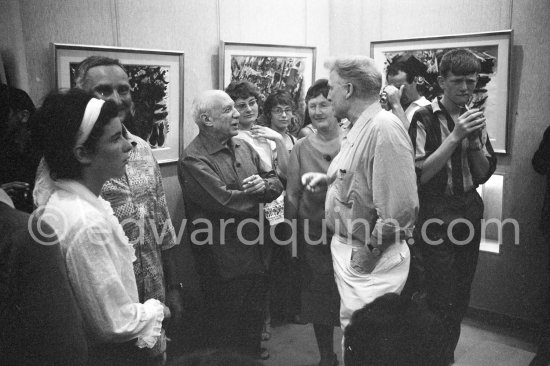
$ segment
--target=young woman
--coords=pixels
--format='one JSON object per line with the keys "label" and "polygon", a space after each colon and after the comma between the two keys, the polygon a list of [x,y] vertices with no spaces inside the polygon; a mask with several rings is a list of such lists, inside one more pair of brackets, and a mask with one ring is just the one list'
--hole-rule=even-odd
{"label": "young woman", "polygon": [[[168,309],[157,300],[151,299],[142,304],[138,302],[138,294],[132,263],[135,259],[134,251],[112,210],[110,204],[100,197],[101,188],[106,181],[123,175],[132,145],[125,139],[116,104],[96,99],[79,90],[71,90],[64,93],[55,93],[48,96],[36,115],[33,124],[33,133],[40,136],[44,160],[35,188],[35,202],[43,211],[42,218],[52,226],[59,238],[70,282],[82,314],[90,348],[89,365],[139,365],[150,364],[152,352],[140,350],[154,347],[160,339],[163,318],[169,315]],[[157,346],[156,356],[163,356],[164,350]]]}
{"label": "young woman", "polygon": [[244,140],[253,146],[260,156],[262,160],[269,168],[274,170],[281,179],[286,180],[286,172],[289,153],[286,147],[284,137],[270,128],[256,124],[259,113],[259,105],[260,95],[256,87],[248,81],[241,81],[239,82],[232,82],[225,90],[235,103],[235,107],[240,114],[239,119],[239,133],[237,137]]}
{"label": "young woman", "polygon": [[264,104],[264,114],[266,123],[268,127],[277,132],[283,137],[285,146],[290,153],[296,141],[295,137],[291,135],[288,131],[295,108],[291,95],[288,91],[279,89],[269,95]]}
{"label": "young woman", "polygon": [[301,319],[312,323],[321,358],[319,366],[330,366],[338,364],[333,348],[333,327],[339,325],[339,297],[334,278],[330,246],[331,238],[324,224],[324,204],[327,190],[313,193],[304,189],[301,180],[303,174],[309,172],[326,173],[331,161],[338,153],[343,132],[334,116],[333,108],[327,99],[329,87],[327,79],[320,79],[311,86],[306,95],[306,120],[310,119],[316,131],[297,142],[292,151],[289,162],[289,176],[287,184],[287,201],[285,205],[285,218],[297,221],[298,255],[304,265],[301,300]]}

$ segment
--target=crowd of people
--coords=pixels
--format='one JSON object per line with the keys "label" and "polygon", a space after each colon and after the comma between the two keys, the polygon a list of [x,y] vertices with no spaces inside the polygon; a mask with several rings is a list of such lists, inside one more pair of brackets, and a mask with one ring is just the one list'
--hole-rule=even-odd
{"label": "crowd of people", "polygon": [[[425,66],[409,54],[391,62],[385,80],[372,59],[365,57],[334,58],[325,63],[330,78],[317,80],[307,91],[303,117],[287,90],[274,90],[262,104],[257,88],[247,81],[232,82],[226,89],[201,91],[193,101],[192,116],[199,132],[180,157],[177,170],[187,217],[186,228],[204,301],[203,322],[204,351],[168,360],[172,365],[255,365],[271,356],[261,343],[270,339],[270,325],[283,296],[290,315],[312,324],[322,366],[333,366],[339,363],[333,344],[335,325],[344,330],[343,355],[345,365],[451,365],[460,335],[460,326],[468,305],[480,244],[483,203],[475,188],[489,179],[496,167],[496,158],[487,134],[483,111],[468,107],[481,68],[478,60],[469,50],[459,49],[447,52],[440,61],[438,81],[444,95],[429,102],[422,95],[420,86]],[[0,358],[7,364],[134,365],[163,365],[168,361],[166,327],[183,327],[185,297],[179,243],[169,215],[159,167],[148,143],[133,134],[133,104],[127,72],[117,60],[94,55],[84,60],[76,69],[76,88],[49,93],[37,111],[25,92],[1,87],[2,173],[0,196],[1,257]],[[547,164],[539,161],[536,168],[545,175]]]}

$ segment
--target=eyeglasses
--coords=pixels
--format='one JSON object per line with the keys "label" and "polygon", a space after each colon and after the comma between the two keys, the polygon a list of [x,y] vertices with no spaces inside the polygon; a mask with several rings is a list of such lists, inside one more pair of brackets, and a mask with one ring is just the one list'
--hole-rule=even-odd
{"label": "eyeglasses", "polygon": [[290,108],[282,108],[276,107],[271,110],[272,113],[276,115],[282,115],[283,113],[286,114],[290,114],[292,113],[292,109]]}
{"label": "eyeglasses", "polygon": [[251,99],[250,101],[236,104],[235,107],[238,111],[242,111],[247,109],[249,106],[249,108],[253,108],[257,103],[256,99]]}

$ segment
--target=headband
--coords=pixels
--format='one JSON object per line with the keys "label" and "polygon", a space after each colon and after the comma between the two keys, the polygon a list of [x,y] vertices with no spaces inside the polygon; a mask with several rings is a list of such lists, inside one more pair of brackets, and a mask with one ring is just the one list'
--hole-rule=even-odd
{"label": "headband", "polygon": [[90,134],[99,116],[102,107],[105,101],[100,99],[92,98],[87,104],[81,124],[79,128],[77,141],[76,142],[76,146],[80,146],[86,141]]}

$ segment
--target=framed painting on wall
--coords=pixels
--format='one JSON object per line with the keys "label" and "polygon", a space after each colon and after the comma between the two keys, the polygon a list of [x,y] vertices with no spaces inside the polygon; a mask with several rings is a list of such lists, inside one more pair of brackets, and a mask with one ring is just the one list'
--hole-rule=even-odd
{"label": "framed painting on wall", "polygon": [[383,70],[384,76],[387,66],[396,58],[406,53],[414,56],[425,65],[427,69],[421,91],[427,99],[431,100],[442,95],[442,91],[437,82],[438,68],[439,63],[444,53],[452,49],[465,48],[473,52],[481,62],[481,69],[470,107],[483,109],[486,117],[488,134],[494,151],[498,153],[507,153],[507,128],[510,62],[511,30],[478,33],[381,41],[371,42],[370,49],[371,57],[375,59]]}
{"label": "framed painting on wall", "polygon": [[54,82],[57,88],[70,88],[75,86],[75,72],[80,62],[90,56],[95,55],[118,59],[125,69],[128,75],[133,103],[132,110],[132,123],[124,123],[132,132],[149,142],[155,157],[160,164],[177,161],[183,149],[183,81],[184,53],[179,51],[150,50],[144,49],[96,46],[52,43],[52,49],[54,69]]}
{"label": "framed painting on wall", "polygon": [[316,47],[255,44],[226,42],[220,41],[220,78],[219,87],[223,90],[233,81],[247,80],[256,86],[259,90],[261,99],[260,104],[276,89],[285,89],[290,92],[297,108],[302,116],[305,109],[304,95],[315,79]]}

